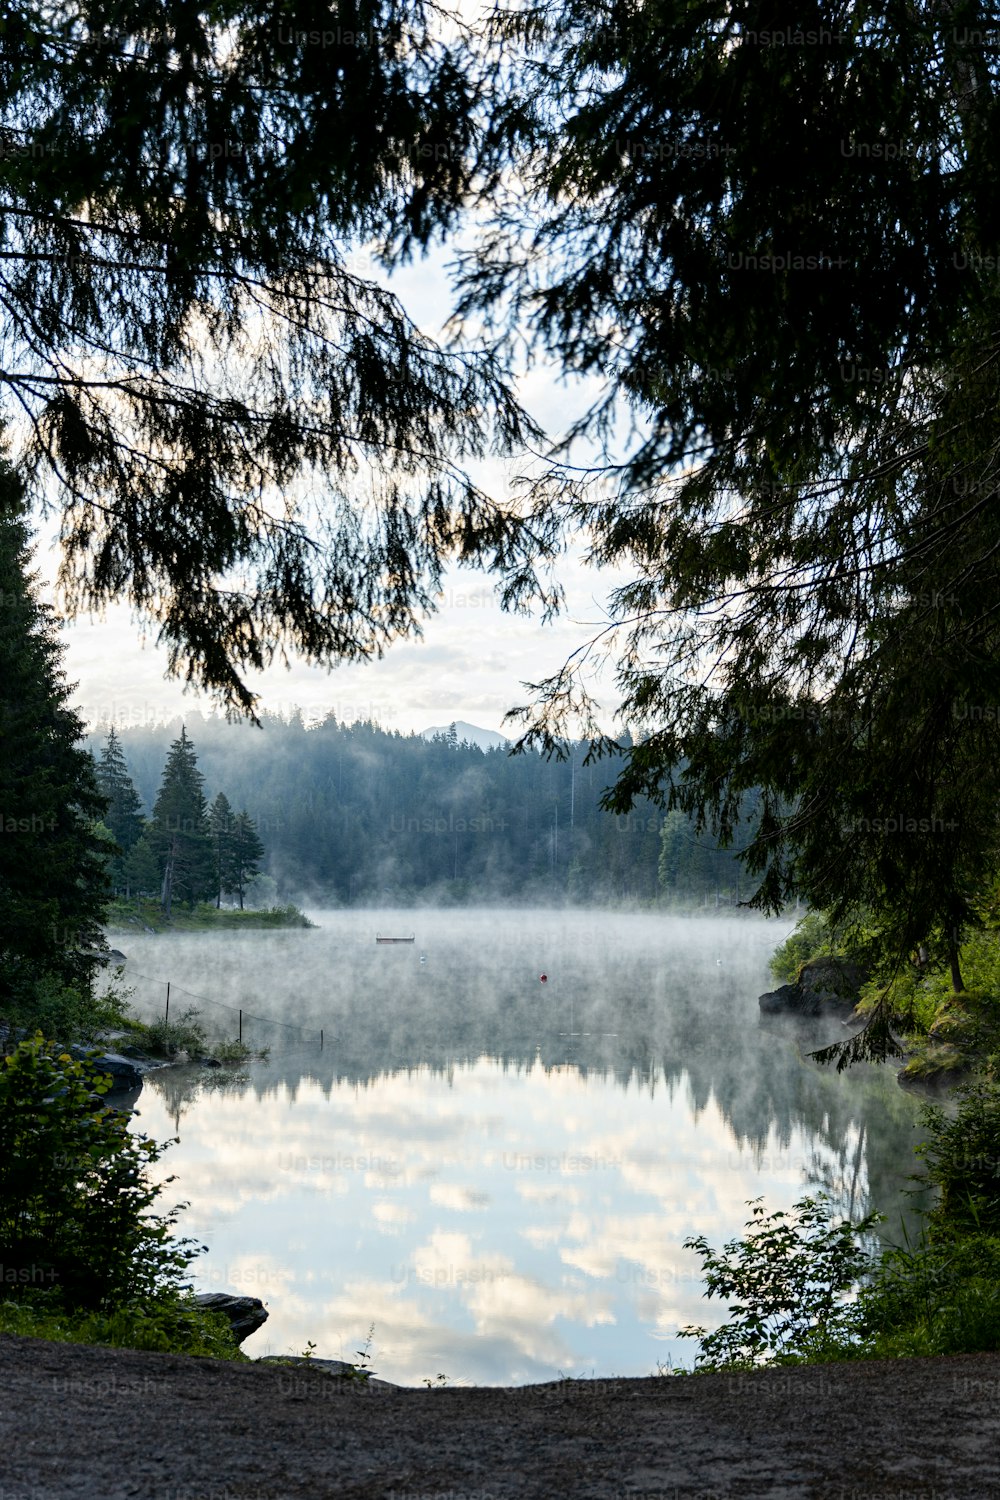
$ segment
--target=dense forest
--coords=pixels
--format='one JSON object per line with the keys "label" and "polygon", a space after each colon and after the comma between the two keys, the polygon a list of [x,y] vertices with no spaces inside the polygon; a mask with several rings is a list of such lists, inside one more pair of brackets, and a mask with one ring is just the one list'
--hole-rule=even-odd
{"label": "dense forest", "polygon": [[[308,728],[301,717],[263,716],[261,728],[193,714],[184,721],[210,800],[222,787],[235,806],[246,809],[264,846],[263,870],[273,877],[282,896],[347,904],[381,904],[420,898],[449,901],[617,902],[663,900],[729,906],[749,894],[750,884],[731,850],[720,850],[679,812],[665,813],[648,801],[619,817],[601,809],[600,796],[613,779],[614,765],[599,761],[585,764],[586,746],[578,744],[566,760],[546,759],[533,752],[511,757],[503,747],[485,751],[448,733],[430,739],[383,730],[372,722],[338,723],[332,715]],[[182,726],[174,723],[121,729],[118,734],[128,771],[147,810],[153,809],[164,761]],[[89,744],[98,756],[107,735],[95,734]]]}

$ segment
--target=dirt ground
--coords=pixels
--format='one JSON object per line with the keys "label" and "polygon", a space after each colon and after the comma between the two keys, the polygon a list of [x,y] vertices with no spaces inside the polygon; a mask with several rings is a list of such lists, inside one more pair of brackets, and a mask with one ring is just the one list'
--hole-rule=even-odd
{"label": "dirt ground", "polygon": [[914,1500],[1000,1496],[1000,1354],[765,1371],[753,1375],[568,1381],[534,1387],[367,1391],[301,1367],[228,1363],[169,1355],[58,1344],[0,1334],[0,1500],[267,1500],[384,1497],[388,1500],[534,1500],[538,1497],[592,1497],[596,1500],[752,1500],[756,1497],[827,1497],[831,1500]]}

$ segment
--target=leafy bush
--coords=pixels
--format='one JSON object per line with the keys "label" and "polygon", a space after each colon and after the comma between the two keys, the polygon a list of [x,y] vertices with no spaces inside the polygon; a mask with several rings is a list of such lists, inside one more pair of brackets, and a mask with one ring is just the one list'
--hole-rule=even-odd
{"label": "leafy bush", "polygon": [[68,1041],[92,1041],[103,1031],[121,1026],[125,1021],[128,1003],[124,994],[114,985],[106,992],[89,994],[80,988],[65,984],[54,976],[46,975],[36,979],[5,999],[2,1017],[12,1031],[41,1032],[45,1035],[66,1037]]}
{"label": "leafy bush", "polygon": [[777,978],[792,984],[797,978],[802,964],[818,954],[832,951],[832,938],[825,914],[818,911],[809,911],[799,922],[791,934],[777,949],[770,960],[771,971]]}
{"label": "leafy bush", "polygon": [[138,1049],[158,1057],[173,1058],[183,1051],[194,1055],[209,1054],[218,1061],[228,1066],[236,1066],[251,1060],[266,1059],[270,1048],[253,1048],[235,1039],[210,1039],[199,1019],[200,1012],[194,1007],[182,1012],[177,1022],[160,1020],[144,1023],[130,1018],[124,1023],[129,1033],[131,1043]]}
{"label": "leafy bush", "polygon": [[136,1041],[155,1056],[170,1058],[181,1052],[202,1053],[207,1049],[206,1035],[203,1027],[197,1020],[200,1011],[192,1007],[180,1013],[179,1018],[172,1022],[157,1020],[144,1024],[136,1035]]}
{"label": "leafy bush", "polygon": [[291,903],[283,905],[276,905],[264,910],[260,910],[255,913],[257,920],[256,925],[303,928],[313,928],[316,924],[312,923],[304,913]]}
{"label": "leafy bush", "polygon": [[947,1354],[1000,1349],[1000,1082],[984,1077],[957,1091],[958,1109],[951,1113],[939,1106],[925,1105],[922,1118],[929,1137],[916,1149],[925,1162],[927,1178],[940,1193],[918,1245],[888,1250],[858,1300],[862,1334],[870,1354],[881,1357]]}
{"label": "leafy bush", "polygon": [[0,1063],[0,1264],[5,1294],[13,1297],[36,1290],[57,1290],[63,1305],[69,1310],[110,1311],[180,1293],[189,1264],[201,1247],[170,1238],[179,1209],[163,1216],[149,1212],[159,1190],[146,1180],[146,1168],[157,1161],[166,1147],[129,1132],[128,1117],[102,1103],[111,1080],[97,1072],[92,1062],[78,1062],[39,1036],[23,1042]]}
{"label": "leafy bush", "polygon": [[738,1370],[840,1356],[860,1337],[857,1308],[846,1300],[872,1265],[871,1251],[863,1245],[881,1216],[873,1213],[855,1224],[848,1220],[834,1221],[831,1201],[824,1195],[800,1199],[794,1206],[795,1220],[780,1210],[765,1218],[762,1200],[753,1200],[746,1239],[731,1241],[717,1254],[701,1236],[684,1242],[701,1255],[708,1298],[725,1297],[734,1320],[712,1332],[692,1325],[680,1331],[680,1336],[698,1338],[701,1347],[694,1366],[699,1371]]}
{"label": "leafy bush", "polygon": [[211,1056],[225,1066],[236,1067],[251,1060],[266,1060],[270,1051],[270,1047],[253,1048],[237,1040],[222,1040],[211,1043]]}
{"label": "leafy bush", "polygon": [[872,1214],[858,1223],[833,1222],[829,1200],[805,1198],[795,1205],[796,1224],[781,1212],[766,1217],[758,1199],[744,1240],[733,1240],[717,1255],[701,1237],[685,1242],[702,1255],[708,1295],[727,1298],[733,1320],[711,1334],[700,1328],[683,1329],[681,1335],[701,1340],[697,1370],[742,1369],[815,1360],[936,1355],[1000,1350],[1000,1082],[989,1076],[959,1090],[957,1111],[925,1105],[923,1120],[929,1136],[917,1152],[925,1159],[927,1178],[940,1192],[917,1245],[885,1250],[877,1260],[866,1253],[862,1243],[880,1216]]}

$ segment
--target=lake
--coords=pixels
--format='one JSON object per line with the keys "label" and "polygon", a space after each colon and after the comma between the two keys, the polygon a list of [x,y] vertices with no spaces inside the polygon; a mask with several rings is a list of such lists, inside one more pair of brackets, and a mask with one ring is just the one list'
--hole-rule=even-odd
{"label": "lake", "polygon": [[[792,924],[748,918],[570,911],[342,911],[312,914],[318,930],[120,937],[138,1013],[162,1016],[168,979],[171,1019],[193,1005],[212,1034],[235,1036],[243,1008],[243,1040],[271,1051],[234,1081],[190,1068],[152,1074],[142,1091],[136,1128],[158,1139],[178,1136],[157,1170],[173,1177],[164,1204],[187,1200],[179,1230],[210,1246],[195,1263],[198,1289],[249,1292],[269,1305],[270,1321],[243,1346],[248,1354],[301,1353],[312,1340],[319,1356],[354,1359],[370,1337],[371,1367],[389,1381],[513,1385],[568,1376],[646,1376],[667,1362],[691,1364],[697,1345],[675,1335],[686,1324],[718,1325],[726,1309],[703,1298],[699,1259],[682,1241],[702,1233],[715,1248],[743,1231],[749,1200],[762,1196],[770,1212],[822,1187],[856,1217],[877,1206],[890,1217],[883,1233],[899,1240],[920,1106],[896,1085],[893,1067],[833,1072],[807,1060],[807,1050],[844,1033],[839,1021],[806,1024],[759,1016],[757,996],[774,985],[766,961]],[[378,945],[377,934],[414,935],[414,944]]]}

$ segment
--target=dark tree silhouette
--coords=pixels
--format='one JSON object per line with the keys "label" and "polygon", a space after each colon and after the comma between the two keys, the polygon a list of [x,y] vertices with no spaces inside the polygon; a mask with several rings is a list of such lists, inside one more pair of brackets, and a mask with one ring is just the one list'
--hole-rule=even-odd
{"label": "dark tree silhouette", "polygon": [[95,775],[100,790],[109,804],[102,820],[118,845],[119,853],[111,860],[111,879],[115,893],[129,894],[129,856],[142,836],[144,825],[141,801],[129,774],[119,738],[112,726],[97,763]]}
{"label": "dark tree silhouette", "polygon": [[92,758],[81,743],[84,725],[69,706],[69,689],[62,672],[62,650],[51,610],[35,596],[23,502],[23,484],[5,460],[0,459],[0,1011],[31,1018],[45,988],[67,986],[89,996],[96,951],[106,947],[102,927],[109,895],[106,871],[107,845],[95,828],[106,806],[96,783]]}
{"label": "dark tree silhouette", "polygon": [[198,769],[195,751],[182,726],[180,737],[171,744],[150,824],[150,841],[158,859],[161,876],[161,902],[165,916],[170,919],[174,898],[186,901],[190,907],[215,894],[213,887],[212,852],[206,802],[203,790],[203,777]]}

